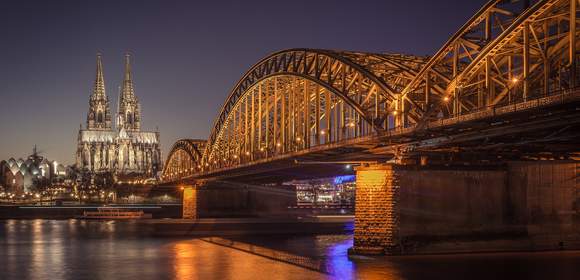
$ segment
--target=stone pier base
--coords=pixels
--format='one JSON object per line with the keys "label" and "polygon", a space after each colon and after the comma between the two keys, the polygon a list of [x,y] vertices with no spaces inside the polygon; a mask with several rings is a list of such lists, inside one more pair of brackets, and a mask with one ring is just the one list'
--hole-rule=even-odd
{"label": "stone pier base", "polygon": [[356,169],[356,196],[354,240],[354,246],[349,252],[355,254],[388,254],[392,255],[400,253],[399,236],[399,211],[398,207],[399,193],[399,178],[396,166],[389,164],[380,164],[382,165],[361,166]]}
{"label": "stone pier base", "polygon": [[352,254],[422,254],[468,252],[580,249],[580,168],[580,163],[572,161],[523,161],[484,166],[430,166],[376,165],[356,169],[356,193],[354,243]]}
{"label": "stone pier base", "polygon": [[183,186],[182,207],[182,219],[196,219],[198,216],[197,190],[197,186],[193,186]]}

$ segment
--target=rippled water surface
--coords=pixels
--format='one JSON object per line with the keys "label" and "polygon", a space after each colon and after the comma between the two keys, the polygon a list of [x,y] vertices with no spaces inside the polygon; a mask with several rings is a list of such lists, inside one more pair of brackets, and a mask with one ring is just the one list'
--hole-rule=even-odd
{"label": "rippled water surface", "polygon": [[257,236],[230,238],[161,238],[152,236],[147,227],[135,222],[117,221],[41,220],[0,220],[0,279],[244,279],[580,279],[580,251],[558,252],[491,254],[412,256],[398,257],[360,257],[350,260],[345,252],[352,244],[352,236],[345,235],[293,236]]}

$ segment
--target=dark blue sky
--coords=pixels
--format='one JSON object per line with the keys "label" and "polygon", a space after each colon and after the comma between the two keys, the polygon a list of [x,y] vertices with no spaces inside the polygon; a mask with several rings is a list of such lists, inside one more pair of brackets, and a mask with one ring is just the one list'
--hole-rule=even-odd
{"label": "dark blue sky", "polygon": [[210,134],[211,126],[231,88],[248,68],[263,57],[278,50],[297,47],[338,49],[377,52],[398,52],[422,55],[432,54],[470,17],[487,1],[481,0],[400,1],[380,0],[334,1],[330,0],[256,1],[145,1],[30,1],[22,0],[0,2],[0,159],[27,156],[35,143],[46,157],[73,164],[79,123],[85,123],[89,97],[95,77],[95,53],[102,52],[107,93],[113,105],[122,76],[123,53],[133,53],[133,72],[135,91],[141,102],[144,129],[159,127],[164,157],[175,140],[181,138],[205,138]]}

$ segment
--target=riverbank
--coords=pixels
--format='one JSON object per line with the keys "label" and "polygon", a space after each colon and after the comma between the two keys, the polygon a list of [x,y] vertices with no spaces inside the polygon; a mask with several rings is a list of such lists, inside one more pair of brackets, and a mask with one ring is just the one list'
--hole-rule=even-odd
{"label": "riverbank", "polygon": [[[84,211],[93,211],[104,205],[82,205],[60,206],[47,206],[25,205],[9,205],[7,206],[0,206],[0,219],[70,219],[75,218],[83,214]],[[113,204],[108,206],[124,208],[131,210],[140,210],[147,214],[151,214],[153,218],[181,218],[181,204],[159,205],[122,204]]]}
{"label": "riverbank", "polygon": [[288,218],[246,218],[226,219],[222,218],[218,219],[198,219],[194,220],[186,219],[163,219],[141,220],[138,223],[149,225],[153,233],[158,236],[192,236],[196,237],[217,236],[252,235],[275,234],[349,234],[353,232],[354,226],[354,216],[348,216],[319,216]]}

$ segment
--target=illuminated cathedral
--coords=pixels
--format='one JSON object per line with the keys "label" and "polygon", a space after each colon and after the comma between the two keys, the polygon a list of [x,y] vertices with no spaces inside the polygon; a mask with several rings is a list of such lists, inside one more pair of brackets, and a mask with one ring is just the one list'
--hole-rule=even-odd
{"label": "illuminated cathedral", "polygon": [[106,94],[101,55],[97,54],[96,77],[93,90],[89,100],[89,107],[86,124],[86,128],[80,127],[78,135],[78,143],[76,155],[76,162],[77,166],[96,174],[110,172],[117,174],[132,174],[153,177],[161,168],[161,158],[158,132],[146,131],[141,131],[141,110],[139,101],[134,92],[129,54],[125,55],[125,67],[123,83],[117,101],[117,111],[113,127],[109,100]]}

